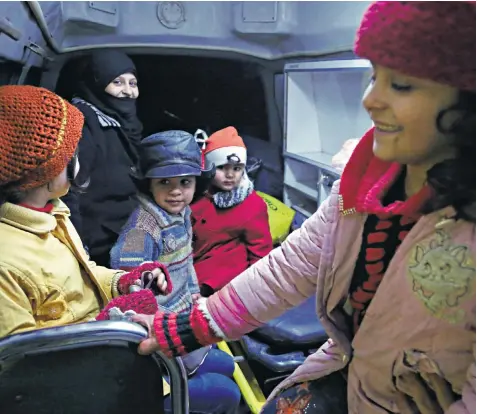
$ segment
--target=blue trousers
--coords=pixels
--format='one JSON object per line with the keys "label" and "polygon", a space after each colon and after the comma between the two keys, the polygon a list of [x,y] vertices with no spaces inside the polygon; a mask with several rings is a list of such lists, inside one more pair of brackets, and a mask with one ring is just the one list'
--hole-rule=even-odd
{"label": "blue trousers", "polygon": [[[214,348],[210,351],[205,360],[194,375],[188,380],[189,396],[189,408],[191,413],[204,414],[233,414],[239,406],[241,397],[240,391],[236,383],[231,379],[234,369],[234,363],[232,357],[223,351]],[[164,407],[166,412],[171,412],[171,400],[169,395],[164,402]]]}

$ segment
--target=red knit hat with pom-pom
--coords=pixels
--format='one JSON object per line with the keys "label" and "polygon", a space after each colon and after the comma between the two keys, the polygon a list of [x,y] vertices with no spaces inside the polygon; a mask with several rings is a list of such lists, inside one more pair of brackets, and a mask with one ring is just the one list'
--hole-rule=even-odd
{"label": "red knit hat with pom-pom", "polygon": [[236,128],[229,126],[212,134],[212,135],[205,140],[205,149],[203,149],[203,154],[205,158],[205,168],[211,168],[214,164],[216,167],[230,163],[239,163],[246,164],[247,158],[247,151],[242,138],[238,134]]}
{"label": "red knit hat with pom-pom", "polygon": [[371,4],[364,15],[357,33],[354,52],[359,56],[368,59],[374,63],[396,70],[404,74],[434,81],[464,90],[476,91],[476,2],[472,1],[379,1]]}

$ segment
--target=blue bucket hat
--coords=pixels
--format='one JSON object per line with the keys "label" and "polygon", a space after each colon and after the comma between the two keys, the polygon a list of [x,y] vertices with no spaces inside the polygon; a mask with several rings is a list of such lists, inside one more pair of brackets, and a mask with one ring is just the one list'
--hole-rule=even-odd
{"label": "blue bucket hat", "polygon": [[193,135],[187,132],[179,130],[172,130],[154,134],[142,140],[138,147],[140,170],[137,178],[145,179],[148,178],[163,178],[185,176],[200,176],[204,173],[208,173],[212,170],[202,170],[202,157],[200,149]]}

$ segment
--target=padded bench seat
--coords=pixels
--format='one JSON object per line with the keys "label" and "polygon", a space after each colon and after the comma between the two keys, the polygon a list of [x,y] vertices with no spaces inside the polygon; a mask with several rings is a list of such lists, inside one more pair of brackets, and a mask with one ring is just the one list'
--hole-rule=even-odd
{"label": "padded bench seat", "polygon": [[290,310],[247,335],[242,338],[242,344],[249,359],[256,361],[275,373],[288,373],[293,371],[304,362],[308,353],[320,347],[328,338],[316,315],[315,306],[315,297],[313,296],[300,305]]}
{"label": "padded bench seat", "polygon": [[278,348],[291,351],[300,350],[307,350],[321,346],[328,338],[316,314],[315,295],[300,305],[288,311],[279,317],[272,320],[263,326],[250,333],[249,336],[258,341],[268,345],[273,349]]}

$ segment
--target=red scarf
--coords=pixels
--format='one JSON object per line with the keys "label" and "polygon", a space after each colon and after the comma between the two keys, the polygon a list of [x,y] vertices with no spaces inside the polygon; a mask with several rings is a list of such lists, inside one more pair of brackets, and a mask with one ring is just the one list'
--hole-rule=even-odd
{"label": "red scarf", "polygon": [[27,208],[35,211],[42,212],[50,214],[53,211],[54,205],[51,203],[46,204],[45,207],[41,208],[31,206],[27,204],[21,203],[19,203],[19,205],[25,208]]}
{"label": "red scarf", "polygon": [[399,176],[404,166],[396,162],[384,162],[373,155],[374,126],[363,136],[351,156],[343,171],[340,186],[340,211],[346,214],[348,210],[352,212],[357,212],[377,215],[381,218],[388,218],[395,215],[399,215],[411,219],[416,220],[420,217],[423,206],[433,195],[432,189],[426,185],[417,193],[404,201],[397,201],[387,206],[382,205],[383,198],[389,189]]}

